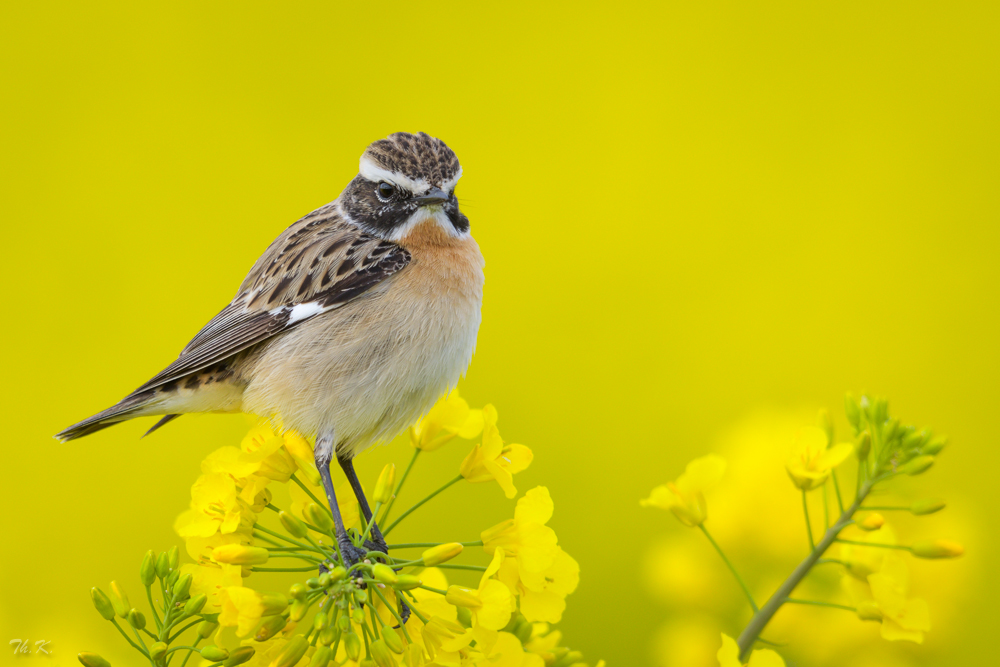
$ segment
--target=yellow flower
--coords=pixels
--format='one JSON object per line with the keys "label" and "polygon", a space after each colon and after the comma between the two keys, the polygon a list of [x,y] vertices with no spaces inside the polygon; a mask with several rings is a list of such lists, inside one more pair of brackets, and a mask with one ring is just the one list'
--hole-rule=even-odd
{"label": "yellow flower", "polygon": [[566,606],[564,598],[575,590],[579,583],[579,565],[572,557],[560,548],[557,548],[557,554],[550,567],[539,573],[532,573],[523,571],[519,572],[520,584],[516,589],[520,598],[520,610],[529,622],[543,622],[556,623],[560,621]]}
{"label": "yellow flower", "polygon": [[451,604],[467,608],[471,611],[474,626],[478,625],[489,630],[498,631],[507,625],[513,609],[510,590],[501,582],[492,578],[499,570],[504,559],[503,550],[496,550],[491,563],[483,574],[478,589],[474,590],[452,585],[447,590],[446,600]]}
{"label": "yellow flower", "polygon": [[551,519],[554,507],[548,489],[544,487],[536,487],[525,494],[517,503],[513,519],[507,520],[481,532],[485,552],[493,554],[499,551],[516,560],[519,578],[530,577],[544,572],[552,566],[560,550],[558,546],[555,532],[545,524]]}
{"label": "yellow flower", "polygon": [[223,606],[222,593],[225,588],[242,586],[241,567],[236,565],[222,565],[208,564],[204,565],[192,564],[185,564],[180,567],[181,575],[192,574],[192,582],[190,594],[193,598],[202,593],[207,596],[207,603],[201,613],[207,614],[220,612]]}
{"label": "yellow flower", "polygon": [[425,451],[434,451],[455,437],[473,439],[483,431],[483,411],[470,409],[467,402],[460,397],[456,388],[452,393],[438,401],[425,417],[416,425],[410,428],[410,440],[413,447]]}
{"label": "yellow flower", "polygon": [[929,610],[926,601],[919,599],[907,599],[909,584],[909,574],[906,563],[900,554],[894,552],[886,554],[880,572],[867,576],[873,598],[883,616],[881,631],[882,637],[888,640],[904,640],[922,643],[924,632],[930,630]]}
{"label": "yellow flower", "polygon": [[[883,547],[873,546],[865,546],[845,543],[840,545],[840,560],[843,561],[849,574],[862,582],[867,582],[867,577],[881,569],[885,555],[889,550]],[[860,533],[848,533],[843,536],[855,541],[877,544],[895,545],[897,541],[892,527],[884,523],[881,528],[875,531]]]}
{"label": "yellow flower", "polygon": [[826,431],[817,427],[808,427],[801,430],[792,455],[786,463],[786,469],[795,486],[806,491],[814,489],[823,484],[829,476],[832,469],[844,461],[853,451],[853,445],[849,443],[840,443],[830,448]]}
{"label": "yellow flower", "polygon": [[522,471],[530,465],[534,455],[528,447],[518,444],[504,445],[496,426],[497,412],[491,404],[483,408],[482,414],[484,422],[482,443],[475,446],[460,466],[460,472],[469,482],[481,482],[496,480],[504,491],[507,498],[514,498],[517,492],[512,482],[512,474]]}
{"label": "yellow flower", "polygon": [[[721,667],[741,667],[742,664],[739,659],[739,649],[736,641],[722,633],[722,645],[717,654],[717,658]],[[752,651],[750,659],[746,664],[750,667],[785,667],[785,663],[779,654],[769,649],[761,649]]]}
{"label": "yellow flower", "polygon": [[691,461],[686,467],[685,472],[678,477],[676,481],[655,487],[648,498],[639,502],[644,507],[651,506],[670,510],[683,524],[693,527],[701,525],[707,518],[707,508],[704,492],[715,486],[721,479],[725,471],[726,463],[722,457],[712,454]]}
{"label": "yellow flower", "polygon": [[201,475],[192,487],[191,494],[191,509],[181,514],[175,522],[175,529],[181,537],[210,537],[217,533],[233,533],[239,529],[244,519],[251,519],[251,526],[255,517],[249,504],[239,498],[235,482],[228,474],[216,472]]}
{"label": "yellow flower", "polygon": [[219,596],[222,608],[218,622],[225,627],[236,627],[236,634],[240,637],[246,637],[253,630],[263,617],[280,614],[287,606],[287,600],[284,596],[276,594],[263,594],[248,588],[231,586],[223,589]]}
{"label": "yellow flower", "polygon": [[545,663],[541,657],[533,653],[526,653],[521,643],[515,635],[507,632],[499,632],[491,646],[485,647],[477,643],[477,649],[481,649],[470,656],[471,664],[480,667],[544,667]]}

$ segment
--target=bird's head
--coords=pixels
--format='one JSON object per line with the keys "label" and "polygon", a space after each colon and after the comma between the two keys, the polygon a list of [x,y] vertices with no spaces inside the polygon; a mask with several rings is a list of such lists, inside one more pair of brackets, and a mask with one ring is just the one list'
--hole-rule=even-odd
{"label": "bird's head", "polygon": [[370,144],[361,157],[359,173],[346,188],[340,198],[343,211],[354,222],[371,233],[388,240],[399,240],[421,223],[434,220],[449,237],[462,238],[470,234],[470,225],[467,217],[460,211],[455,194],[455,187],[463,172],[456,155],[444,142],[425,133],[414,134],[399,132]]}

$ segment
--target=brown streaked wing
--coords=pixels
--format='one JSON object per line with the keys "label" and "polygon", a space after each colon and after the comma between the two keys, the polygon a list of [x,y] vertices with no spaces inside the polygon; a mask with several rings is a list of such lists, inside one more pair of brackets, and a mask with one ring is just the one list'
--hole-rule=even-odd
{"label": "brown streaked wing", "polygon": [[314,314],[346,304],[406,267],[411,259],[410,253],[397,244],[379,239],[344,221],[329,206],[320,209],[292,225],[276,239],[254,265],[233,301],[215,316],[187,345],[175,361],[136,391],[151,389],[223,360],[296,325],[311,316],[291,321],[291,307],[302,304],[315,304],[319,307]]}

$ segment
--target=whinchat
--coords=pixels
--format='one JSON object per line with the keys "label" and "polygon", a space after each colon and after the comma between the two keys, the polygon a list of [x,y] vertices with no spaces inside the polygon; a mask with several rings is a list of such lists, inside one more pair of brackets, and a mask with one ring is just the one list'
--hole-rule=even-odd
{"label": "whinchat", "polygon": [[[231,303],[205,325],[171,364],[117,404],[57,434],[60,441],[72,440],[137,416],[165,415],[150,432],[180,415],[198,412],[242,412],[280,419],[281,426],[315,438],[315,458],[332,511],[338,544],[352,564],[365,552],[350,543],[338,509],[329,470],[335,456],[352,485],[367,521],[373,518],[353,468],[352,459],[370,445],[393,438],[424,415],[465,373],[474,351],[481,318],[484,260],[454,193],[463,171],[454,152],[440,140],[426,134],[395,133],[370,145],[361,156],[359,172],[337,199],[303,217],[280,234],[253,266]],[[376,526],[372,536],[379,551],[387,548]]]}

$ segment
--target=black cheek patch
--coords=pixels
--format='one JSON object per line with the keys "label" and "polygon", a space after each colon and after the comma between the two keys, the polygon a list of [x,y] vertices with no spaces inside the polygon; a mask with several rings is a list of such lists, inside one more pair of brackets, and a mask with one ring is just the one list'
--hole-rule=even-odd
{"label": "black cheek patch", "polygon": [[448,218],[454,228],[461,233],[467,233],[470,229],[470,223],[467,217],[456,208],[449,208],[447,211]]}

